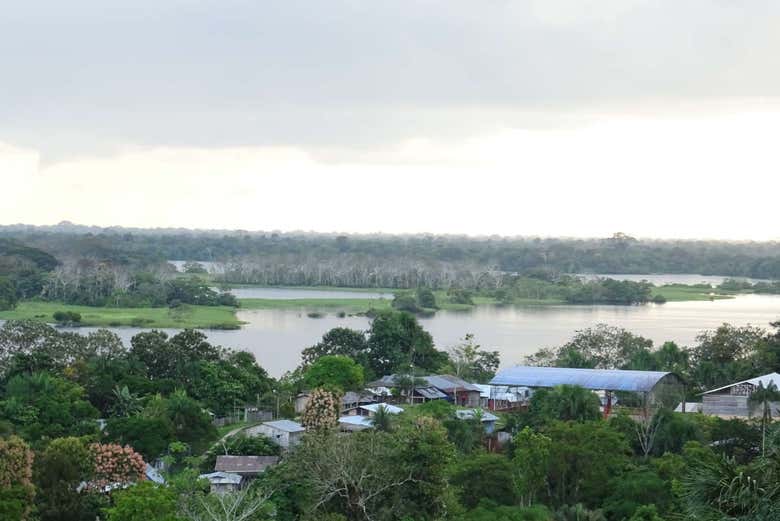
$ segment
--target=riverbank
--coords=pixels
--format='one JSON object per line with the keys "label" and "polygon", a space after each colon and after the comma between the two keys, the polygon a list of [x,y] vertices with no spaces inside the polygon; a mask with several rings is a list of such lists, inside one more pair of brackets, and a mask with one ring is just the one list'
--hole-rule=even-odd
{"label": "riverbank", "polygon": [[[363,315],[373,310],[383,310],[392,308],[392,301],[388,298],[346,298],[343,293],[391,293],[391,289],[322,287],[311,287],[267,288],[300,291],[304,296],[306,291],[331,292],[334,296],[330,298],[239,298],[240,308],[185,305],[174,308],[163,307],[153,308],[116,308],[69,305],[56,302],[22,301],[13,311],[0,311],[0,320],[25,319],[54,323],[53,313],[60,311],[70,311],[81,315],[80,325],[100,327],[128,326],[148,328],[160,328],[239,329],[243,323],[236,316],[236,311],[269,310],[297,310],[317,319],[325,314],[338,315]],[[438,311],[469,311],[481,306],[550,306],[568,304],[564,299],[525,299],[503,304],[491,297],[477,295],[472,297],[472,304],[467,304],[451,302],[446,291],[437,289],[434,293],[439,310],[426,310],[426,314],[431,315]],[[652,297],[661,296],[668,302],[702,301],[734,298],[738,293],[718,290],[718,294],[714,294],[714,290],[701,285],[689,286],[676,284],[652,288]]]}
{"label": "riverbank", "polygon": [[53,313],[60,311],[74,312],[81,315],[80,325],[103,327],[126,326],[152,328],[170,328],[239,329],[242,323],[236,316],[234,308],[225,306],[204,306],[184,305],[174,308],[163,307],[157,308],[117,308],[71,305],[55,302],[23,301],[13,310],[0,312],[0,320],[34,320],[55,324]]}

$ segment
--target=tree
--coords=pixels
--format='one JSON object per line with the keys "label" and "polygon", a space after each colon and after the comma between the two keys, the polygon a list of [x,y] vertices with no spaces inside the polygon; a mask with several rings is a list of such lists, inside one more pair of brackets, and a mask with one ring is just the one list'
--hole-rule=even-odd
{"label": "tree", "polygon": [[324,334],[321,341],[315,345],[303,350],[302,355],[303,366],[308,366],[322,356],[331,355],[341,355],[350,357],[364,367],[368,367],[367,354],[367,340],[364,332],[341,327],[337,327],[330,330]]}
{"label": "tree", "polygon": [[124,417],[129,417],[141,411],[141,403],[138,396],[130,392],[127,386],[120,387],[116,385],[113,391],[114,400],[114,404],[112,407],[112,411],[115,416]]}
{"label": "tree", "polygon": [[31,520],[35,491],[32,480],[33,451],[20,437],[12,436],[6,439],[0,438],[0,519],[15,519],[21,521]]}
{"label": "tree", "polygon": [[650,469],[636,469],[611,480],[610,484],[611,494],[604,500],[603,508],[609,519],[628,519],[635,515],[645,505],[654,505],[660,511],[665,513],[672,503],[672,491],[669,483],[665,482],[656,472]]}
{"label": "tree", "polygon": [[735,381],[743,380],[752,376],[751,356],[760,350],[765,341],[765,333],[763,329],[751,326],[735,327],[728,324],[724,324],[714,331],[706,331],[697,336],[697,344],[690,351],[691,379],[701,389],[709,389]]}
{"label": "tree", "polygon": [[302,476],[309,499],[308,512],[318,515],[330,512],[343,514],[349,521],[385,521],[393,518],[393,512],[400,500],[398,493],[403,486],[412,481],[412,471],[405,462],[399,460],[397,444],[391,434],[370,430],[339,437],[333,433],[316,433],[305,436],[302,442],[289,457],[292,472]]}
{"label": "tree", "polygon": [[15,308],[18,301],[16,288],[14,282],[6,276],[0,276],[0,311],[11,310]]}
{"label": "tree", "polygon": [[579,386],[571,385],[562,385],[541,393],[537,392],[532,396],[529,408],[539,409],[541,417],[548,420],[552,419],[564,421],[584,421],[595,420],[601,418],[600,407],[600,400],[596,394]]}
{"label": "tree", "polygon": [[106,516],[106,521],[184,521],[183,517],[178,517],[178,499],[173,490],[169,488],[159,486],[154,483],[147,481],[125,489],[119,490],[113,494],[113,506],[105,510]]}
{"label": "tree", "polygon": [[139,415],[109,419],[105,428],[106,439],[121,445],[128,445],[141,454],[148,461],[152,461],[163,454],[168,446],[174,439],[174,429],[172,423],[165,417],[146,417]]}
{"label": "tree", "polygon": [[97,430],[97,410],[84,399],[84,389],[78,385],[45,373],[15,376],[7,383],[5,397],[0,403],[0,418],[10,421],[24,438],[35,445],[41,445],[47,440],[63,436],[94,434]]}
{"label": "tree", "polygon": [[187,521],[270,521],[274,519],[273,506],[269,502],[270,494],[260,491],[253,487],[246,487],[236,492],[221,494],[196,494],[192,496],[183,505],[184,514]]}
{"label": "tree", "polygon": [[369,332],[368,345],[370,354],[369,363],[375,375],[383,375],[405,371],[411,366],[425,371],[436,372],[446,361],[446,353],[436,350],[431,335],[422,328],[414,316],[408,313],[388,310],[379,312],[372,322]]}
{"label": "tree", "polygon": [[550,452],[552,441],[549,437],[534,431],[526,427],[513,438],[514,452],[513,461],[517,484],[521,503],[530,506],[536,501],[537,494],[541,491],[545,484],[550,460]]}
{"label": "tree", "polygon": [[766,434],[766,425],[772,421],[772,402],[780,401],[780,392],[776,384],[772,380],[765,387],[761,381],[749,398],[749,402],[751,409],[757,404],[761,406],[762,416],[761,420],[762,424],[762,456],[765,456]]}
{"label": "tree", "polygon": [[85,489],[80,485],[91,480],[93,476],[95,462],[88,448],[81,439],[73,437],[54,439],[35,461],[35,484],[38,490],[37,501],[38,511],[42,521],[80,521],[84,519],[94,519],[98,513],[91,491]]}
{"label": "tree", "polygon": [[174,438],[191,446],[194,452],[199,453],[206,449],[217,437],[217,432],[207,412],[203,410],[199,403],[182,391],[177,391],[168,398],[162,401],[162,417],[167,418],[173,426]]}
{"label": "tree", "polygon": [[337,427],[340,410],[340,396],[332,391],[319,388],[312,391],[312,392],[301,417],[301,423],[308,431],[326,431]]}
{"label": "tree", "polygon": [[599,506],[609,491],[608,483],[610,478],[619,474],[628,462],[629,448],[625,439],[620,433],[613,430],[604,421],[591,421],[589,422],[554,422],[545,427],[544,434],[552,440],[550,447],[550,464],[547,477],[550,499],[557,505],[581,503],[590,506]]}
{"label": "tree", "polygon": [[432,290],[428,288],[421,287],[416,290],[416,299],[419,306],[423,308],[430,309],[438,309],[435,296]]}
{"label": "tree", "polygon": [[474,334],[467,334],[459,345],[452,348],[449,353],[449,359],[456,375],[469,381],[484,383],[494,377],[500,363],[500,356],[498,351],[486,351],[482,350],[480,345],[474,343]]}
{"label": "tree", "polygon": [[461,462],[455,470],[451,479],[452,483],[460,489],[461,502],[468,508],[475,508],[481,499],[486,499],[500,505],[513,505],[517,503],[517,494],[514,484],[514,474],[512,465],[508,459],[501,455],[495,454],[478,454]]}
{"label": "tree", "polygon": [[377,409],[374,414],[370,419],[372,427],[376,430],[381,431],[388,432],[391,430],[393,421],[392,414],[389,413],[387,409],[384,405],[380,405]]}
{"label": "tree", "polygon": [[146,465],[141,455],[134,451],[132,447],[115,444],[107,444],[93,443],[88,447],[94,462],[94,473],[92,478],[88,483],[88,487],[94,490],[101,491],[107,488],[122,487],[145,479]]}
{"label": "tree", "polygon": [[309,366],[304,375],[304,385],[311,389],[321,387],[338,389],[343,392],[345,391],[358,390],[363,387],[364,379],[363,368],[350,358],[346,356],[338,355],[326,355],[319,358]]}
{"label": "tree", "polygon": [[409,470],[410,480],[400,486],[399,495],[401,499],[396,508],[401,519],[404,515],[420,521],[441,519],[449,510],[450,496],[448,480],[448,471],[455,458],[455,448],[448,440],[446,431],[439,422],[429,417],[421,416],[410,422],[401,423],[394,434],[394,438],[398,443],[397,462]]}

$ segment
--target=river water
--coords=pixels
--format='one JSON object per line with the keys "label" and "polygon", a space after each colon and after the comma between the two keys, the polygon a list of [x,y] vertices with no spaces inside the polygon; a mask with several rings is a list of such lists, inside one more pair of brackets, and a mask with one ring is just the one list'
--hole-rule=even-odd
{"label": "river water", "polygon": [[[657,345],[670,339],[681,345],[692,345],[700,331],[715,328],[725,322],[740,326],[751,324],[768,328],[769,322],[780,320],[780,296],[744,295],[734,299],[710,301],[672,302],[661,305],[649,304],[640,306],[572,305],[507,307],[481,306],[466,312],[440,311],[433,316],[420,319],[421,325],[433,335],[437,347],[443,350],[454,345],[467,333],[474,333],[476,341],[485,348],[499,350],[503,367],[522,362],[523,357],[543,347],[557,346],[568,340],[576,330],[602,323],[621,327],[652,339]],[[296,367],[302,349],[317,342],[327,330],[339,326],[365,330],[369,327],[369,318],[352,316],[340,317],[330,313],[321,318],[309,318],[304,310],[249,310],[238,312],[238,317],[247,323],[242,329],[231,331],[206,331],[211,342],[252,352],[271,375],[277,376]],[[137,328],[111,328],[129,345],[130,338],[142,330]],[[317,290],[290,290],[298,298],[310,298]],[[345,298],[367,298],[366,293],[345,291]],[[79,328],[79,332],[86,333],[95,328]],[[267,293],[253,293],[264,299]],[[329,297],[333,298],[333,292],[323,291]]]}

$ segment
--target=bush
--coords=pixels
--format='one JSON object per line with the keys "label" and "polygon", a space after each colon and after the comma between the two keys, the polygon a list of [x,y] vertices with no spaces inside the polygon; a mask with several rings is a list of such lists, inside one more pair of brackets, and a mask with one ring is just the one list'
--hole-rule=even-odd
{"label": "bush", "polygon": [[82,321],[82,317],[79,313],[71,311],[58,311],[53,313],[53,319],[59,324],[65,325],[74,324],[78,324]]}

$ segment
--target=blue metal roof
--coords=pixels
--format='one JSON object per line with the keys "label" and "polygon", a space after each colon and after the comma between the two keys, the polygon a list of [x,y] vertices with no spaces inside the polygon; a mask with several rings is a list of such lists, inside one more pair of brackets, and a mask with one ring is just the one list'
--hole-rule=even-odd
{"label": "blue metal roof", "polygon": [[647,392],[652,390],[659,381],[668,376],[675,381],[679,380],[677,376],[669,372],[626,370],[581,369],[549,367],[516,366],[502,370],[491,380],[490,384],[501,385],[536,387],[554,387],[560,385],[576,385],[587,389],[596,390]]}

